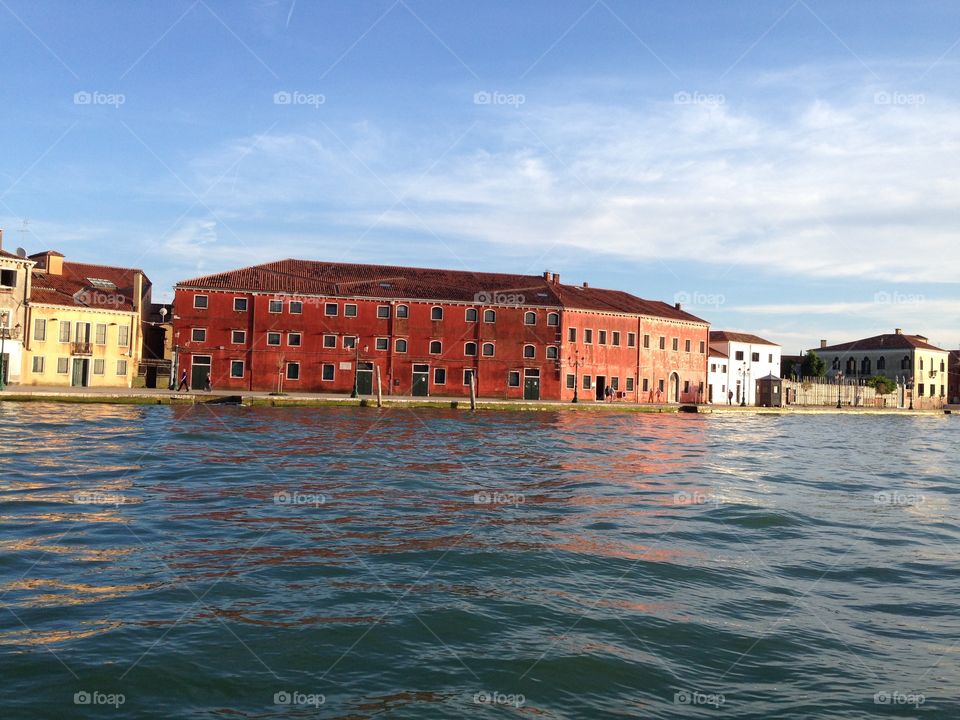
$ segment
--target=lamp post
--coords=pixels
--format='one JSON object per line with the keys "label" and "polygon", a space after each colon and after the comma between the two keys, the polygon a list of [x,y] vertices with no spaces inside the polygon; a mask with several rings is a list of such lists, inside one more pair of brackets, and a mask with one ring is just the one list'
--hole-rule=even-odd
{"label": "lamp post", "polygon": [[747,388],[750,374],[750,371],[745,362],[739,370],[739,375],[741,379],[741,398],[740,407],[746,407]]}
{"label": "lamp post", "polygon": [[913,379],[912,376],[907,384],[907,387],[910,392],[910,402],[909,409],[912,410],[914,409],[914,394],[913,390],[914,386]]}
{"label": "lamp post", "polygon": [[[574,363],[575,374],[574,395],[571,403],[578,403],[579,401],[578,395],[579,381],[578,373],[579,365],[579,351],[575,349],[573,365]],[[569,357],[568,360],[569,363]]]}
{"label": "lamp post", "polygon": [[843,377],[843,373],[838,371],[836,374],[836,376],[838,387],[838,395],[837,408],[842,410],[841,393],[842,383]]}

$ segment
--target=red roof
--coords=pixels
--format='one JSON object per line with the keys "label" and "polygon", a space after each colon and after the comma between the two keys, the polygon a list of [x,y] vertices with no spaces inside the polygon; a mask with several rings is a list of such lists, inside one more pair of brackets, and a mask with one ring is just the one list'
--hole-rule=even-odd
{"label": "red roof", "polygon": [[521,305],[571,308],[653,316],[706,324],[704,320],[664,302],[641,299],[626,292],[561,284],[540,276],[361,264],[336,263],[288,259],[182,281],[177,288],[211,289],[320,295],[331,297],[361,297],[499,304],[495,299],[485,300],[482,295],[522,295]]}
{"label": "red roof", "polygon": [[[32,277],[31,301],[38,303],[117,310],[134,311],[134,277],[140,270],[82,263],[64,262],[61,275],[50,274],[42,270],[34,269]],[[144,274],[144,296],[151,285]]]}
{"label": "red roof", "polygon": [[767,345],[771,346],[780,347],[778,344],[771,342],[752,334],[727,331],[710,331],[710,343],[732,342]]}
{"label": "red roof", "polygon": [[882,350],[901,350],[922,349],[947,352],[926,342],[926,338],[898,333],[889,333],[860,340],[812,349],[817,353],[830,352]]}

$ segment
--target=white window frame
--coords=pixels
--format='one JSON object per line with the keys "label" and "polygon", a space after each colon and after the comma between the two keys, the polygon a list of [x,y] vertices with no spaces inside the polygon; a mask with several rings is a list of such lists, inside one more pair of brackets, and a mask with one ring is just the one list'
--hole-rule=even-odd
{"label": "white window frame", "polygon": [[[339,314],[339,307],[338,303],[330,302],[325,302],[324,307],[324,317],[337,317]],[[331,313],[331,309],[333,310]]]}
{"label": "white window frame", "polygon": [[559,313],[555,312],[551,312],[547,314],[547,327],[560,327],[560,317]]}
{"label": "white window frame", "polygon": [[[524,344],[522,352],[524,359],[536,359],[536,346],[532,344]],[[528,348],[532,351],[529,355],[528,353]]]}
{"label": "white window frame", "polygon": [[[231,330],[231,344],[246,344],[246,330]],[[239,332],[241,339],[239,340],[236,339]]]}
{"label": "white window frame", "polygon": [[[522,380],[523,374],[521,370],[514,369],[512,370],[508,370],[507,387],[510,388],[518,388],[523,386]],[[517,381],[515,384],[511,382],[511,378],[516,374]]]}
{"label": "white window frame", "polygon": [[[195,328],[191,328],[191,342],[206,342],[206,338],[207,328]],[[198,338],[196,334],[201,332],[202,336]],[[119,337],[118,339],[118,346],[119,344]]]}
{"label": "white window frame", "polygon": [[[524,311],[523,324],[526,326],[535,326],[537,323],[537,316],[535,312],[531,311]],[[532,316],[532,321],[529,320]]]}
{"label": "white window frame", "polygon": [[58,358],[57,363],[57,374],[65,375],[69,373],[70,366],[70,362],[69,358]]}
{"label": "white window frame", "polygon": [[[230,378],[234,379],[243,378],[245,373],[245,361],[237,359],[230,359]],[[236,374],[234,369],[236,364],[240,364],[240,375]]]}
{"label": "white window frame", "polygon": [[[346,317],[354,318],[358,317],[358,305],[355,303],[345,303],[343,310],[343,316]],[[352,308],[352,314],[350,311]]]}
{"label": "white window frame", "polygon": [[[470,323],[474,323],[480,321],[480,314],[478,308],[466,308],[464,315],[464,321]],[[471,312],[475,313],[476,317],[472,320],[468,317]]]}
{"label": "white window frame", "polygon": [[[281,346],[282,342],[282,333],[277,331],[267,331],[266,345],[269,347],[277,347]],[[271,338],[271,335],[276,335],[278,341],[275,343],[270,342]]]}
{"label": "white window frame", "polygon": [[[292,381],[296,382],[300,381],[301,377],[301,362],[287,362],[286,364],[284,376],[285,381]],[[295,366],[296,368],[297,377],[294,378],[290,377],[290,369]]]}
{"label": "white window frame", "polygon": [[[127,359],[118,359],[116,365],[116,376],[126,376],[128,373],[128,363]],[[121,367],[123,371],[121,373]]]}
{"label": "white window frame", "polygon": [[[337,349],[337,336],[334,334],[324,334],[322,341],[322,347],[326,349]],[[332,338],[332,343],[328,344],[328,338]]]}
{"label": "white window frame", "polygon": [[[480,352],[482,357],[495,357],[496,350],[496,346],[494,342],[485,342],[481,344]],[[487,346],[491,348],[491,352],[487,355],[486,351]]]}
{"label": "white window frame", "polygon": [[[429,343],[429,354],[436,355],[441,355],[443,352],[442,341],[438,340],[430,340]],[[433,349],[435,344],[439,347],[436,351]]]}
{"label": "white window frame", "polygon": [[390,315],[390,305],[377,305],[377,313],[376,315],[377,319],[389,319]]}
{"label": "white window frame", "polygon": [[[336,366],[332,363],[323,363],[321,366],[321,382],[335,382],[336,378]],[[328,378],[325,377],[327,368],[330,368],[332,377]]]}
{"label": "white window frame", "polygon": [[[405,338],[396,338],[394,345],[394,349],[395,353],[400,354],[405,354],[408,352],[409,344],[408,340]],[[404,344],[404,348],[401,350],[399,346],[401,342]]]}
{"label": "white window frame", "polygon": [[[287,332],[287,345],[290,347],[302,347],[303,338],[301,332]],[[295,336],[298,342],[295,344],[291,342],[291,338]]]}
{"label": "white window frame", "polygon": [[[552,345],[548,345],[545,350],[545,358],[549,360],[555,360],[559,359],[559,347]],[[551,356],[551,352],[554,354]]]}
{"label": "white window frame", "polygon": [[[410,310],[408,305],[404,304],[398,304],[395,308],[395,317],[399,319],[409,319]],[[404,314],[401,316],[401,309],[403,309]]]}
{"label": "white window frame", "polygon": [[[447,372],[446,368],[440,367],[433,367],[433,384],[442,386],[446,384]],[[436,379],[436,374],[438,371],[443,372],[444,376],[444,380],[441,382]]]}
{"label": "white window frame", "polygon": [[342,345],[343,349],[347,349],[354,350],[357,348],[359,341],[359,337],[354,335],[344,335],[342,338]]}
{"label": "white window frame", "polygon": [[[273,298],[268,300],[268,314],[283,314],[283,299]],[[279,309],[275,310],[273,309],[275,304],[279,304]]]}
{"label": "white window frame", "polygon": [[[444,311],[443,307],[439,306],[432,306],[431,308],[430,315],[431,321],[438,322],[443,321],[444,317]],[[439,311],[439,317],[437,318],[434,317],[435,311]]]}
{"label": "white window frame", "polygon": [[[463,352],[465,357],[476,357],[479,350],[476,341],[469,341],[464,343]],[[468,346],[473,345],[474,352],[470,354],[467,350]]]}
{"label": "white window frame", "polygon": [[[379,337],[375,339],[375,350],[384,352],[389,350],[390,345],[389,342],[389,338],[383,337]],[[382,347],[380,346],[382,343]]]}
{"label": "white window frame", "polygon": [[[209,309],[209,295],[205,294],[195,294],[193,297],[193,305],[194,309],[202,309],[206,310]],[[198,302],[202,297],[204,304],[199,306]]]}
{"label": "white window frame", "polygon": [[[483,322],[487,324],[496,324],[496,318],[497,314],[496,310],[490,309],[486,309],[483,313]],[[487,313],[492,313],[494,319],[490,320],[487,320]]]}
{"label": "white window frame", "polygon": [[[234,312],[248,312],[249,304],[249,299],[246,297],[233,297],[233,308]],[[245,305],[242,309],[237,307],[237,306],[240,301]]]}

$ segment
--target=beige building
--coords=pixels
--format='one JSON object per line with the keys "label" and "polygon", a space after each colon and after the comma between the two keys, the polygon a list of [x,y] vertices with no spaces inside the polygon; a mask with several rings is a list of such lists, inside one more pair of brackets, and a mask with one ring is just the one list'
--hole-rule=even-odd
{"label": "beige building", "polygon": [[914,405],[936,407],[947,401],[949,352],[930,344],[925,336],[917,335],[907,335],[899,328],[893,333],[835,345],[827,345],[825,340],[813,351],[826,362],[828,375],[832,379],[841,374],[846,381],[854,381],[880,375],[911,387]]}
{"label": "beige building", "polygon": [[33,263],[29,305],[25,320],[25,349],[21,383],[33,385],[100,387],[132,387],[142,356],[144,319],[150,304],[151,286],[143,272],[136,269],[66,262],[63,255],[53,250],[29,256]]}
{"label": "beige building", "polygon": [[27,326],[26,315],[30,290],[31,269],[34,264],[31,260],[2,250],[2,230],[0,230],[0,390],[8,383],[20,383],[24,355],[23,351],[25,330]]}

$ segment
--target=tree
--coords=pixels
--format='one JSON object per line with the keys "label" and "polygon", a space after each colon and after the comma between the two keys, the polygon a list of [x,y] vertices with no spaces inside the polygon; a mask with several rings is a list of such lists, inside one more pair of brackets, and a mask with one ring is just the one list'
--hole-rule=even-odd
{"label": "tree", "polygon": [[827,369],[826,362],[822,359],[813,351],[809,351],[804,357],[801,366],[801,375],[804,377],[825,377]]}
{"label": "tree", "polygon": [[876,375],[866,380],[864,384],[869,387],[874,388],[879,395],[886,395],[895,391],[897,387],[895,381],[880,375]]}

